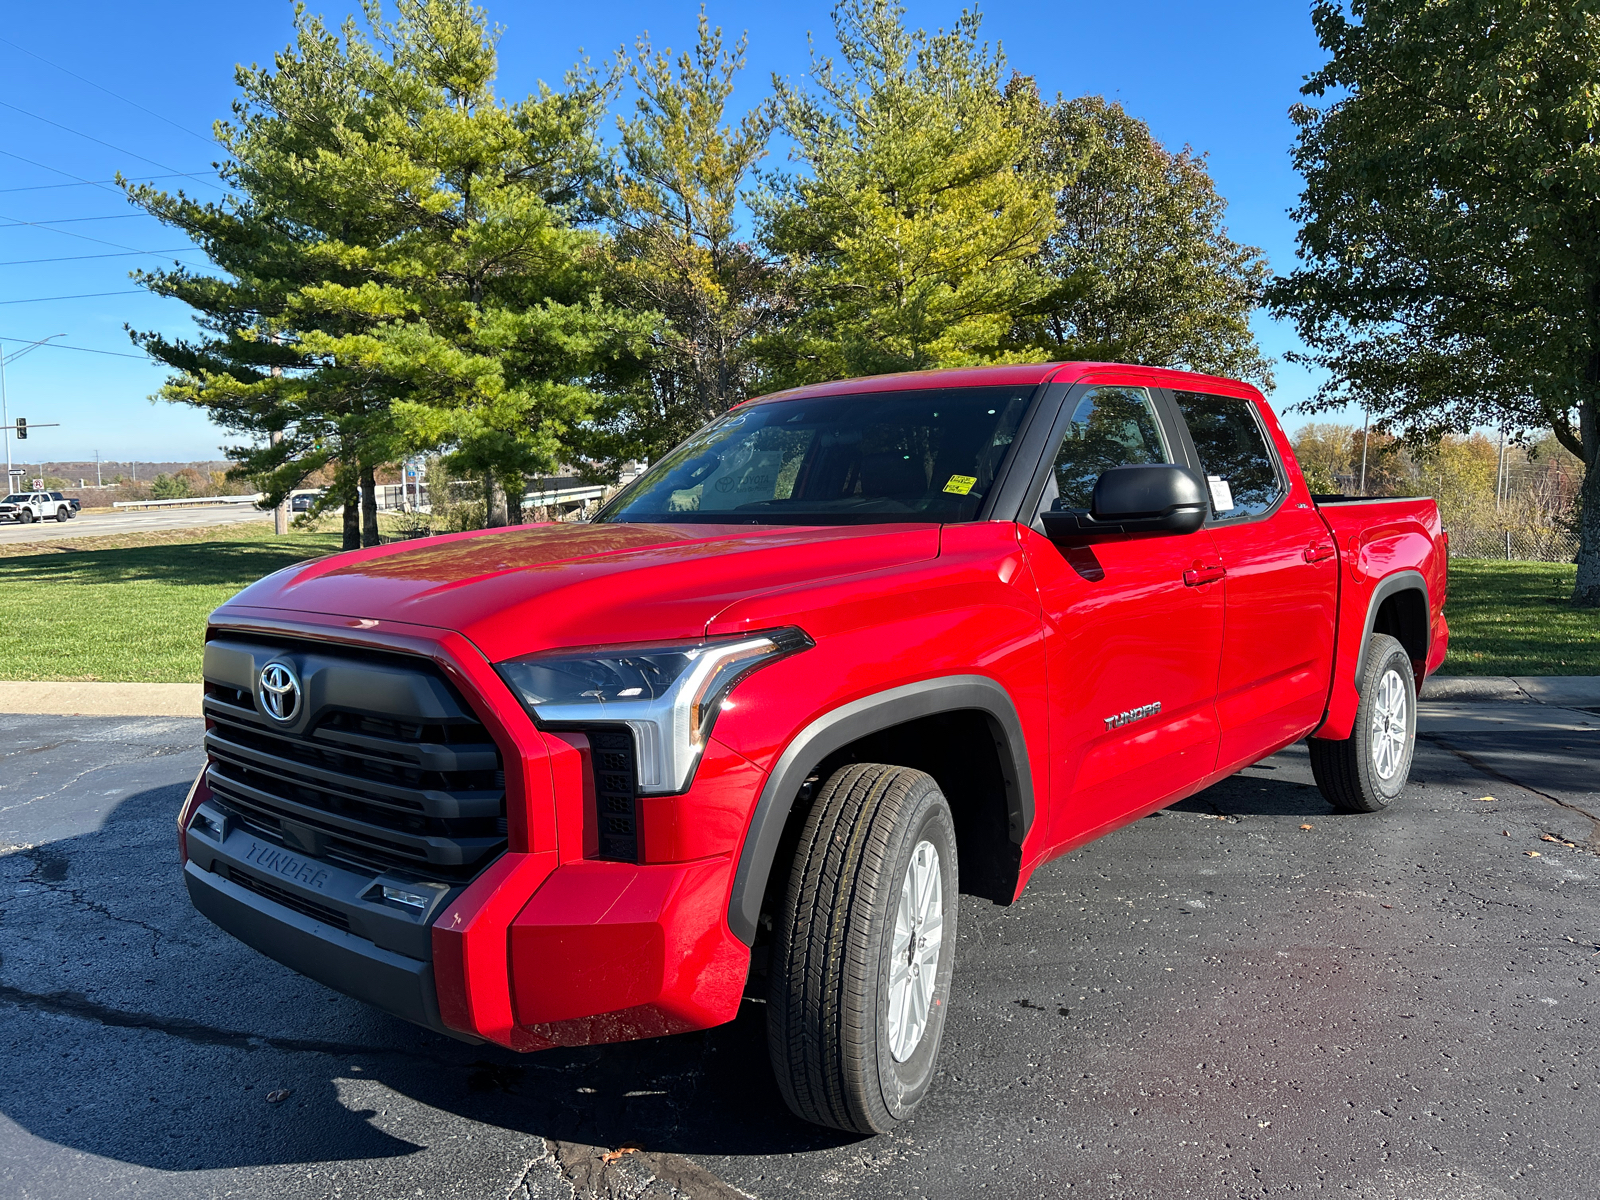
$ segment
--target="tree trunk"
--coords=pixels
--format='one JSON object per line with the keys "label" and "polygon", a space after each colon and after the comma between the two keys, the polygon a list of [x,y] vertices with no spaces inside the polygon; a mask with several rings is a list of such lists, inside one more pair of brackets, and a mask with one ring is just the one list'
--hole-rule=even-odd
{"label": "tree trunk", "polygon": [[521,525],[524,521],[522,503],[525,487],[519,475],[518,484],[506,493],[506,498],[508,525]]}
{"label": "tree trunk", "polygon": [[336,486],[342,487],[342,549],[347,551],[361,548],[358,476],[355,469],[340,472]]}
{"label": "tree trunk", "polygon": [[[1580,607],[1600,608],[1600,454],[1594,454],[1586,467],[1584,481],[1579,500],[1579,548],[1576,560],[1577,572],[1572,603]],[[1595,443],[1589,442],[1585,446],[1586,450]]]}
{"label": "tree trunk", "polygon": [[362,545],[368,547],[380,545],[378,524],[375,476],[373,466],[365,462],[360,469],[360,498],[362,525]]}
{"label": "tree trunk", "polygon": [[491,528],[505,527],[508,523],[507,504],[506,495],[498,475],[491,469],[485,473],[486,527]]}

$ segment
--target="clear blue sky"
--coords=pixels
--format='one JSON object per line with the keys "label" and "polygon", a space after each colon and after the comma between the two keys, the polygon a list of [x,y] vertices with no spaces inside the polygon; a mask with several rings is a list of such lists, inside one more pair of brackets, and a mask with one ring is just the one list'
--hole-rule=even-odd
{"label": "clear blue sky", "polygon": [[[179,250],[185,239],[129,209],[115,189],[73,182],[206,171],[217,149],[203,137],[235,97],[234,64],[268,61],[291,37],[291,4],[148,0],[138,3],[11,4],[0,40],[0,337],[27,341],[62,332],[65,345],[132,355],[123,325],[178,333],[192,328],[183,305],[137,293],[126,274],[134,265],[162,260],[126,252]],[[1304,76],[1322,62],[1304,3],[1258,0],[1211,6],[1165,0],[1094,1],[995,0],[985,8],[985,34],[1002,43],[1012,66],[1036,78],[1044,94],[1105,93],[1145,120],[1164,143],[1205,151],[1218,187],[1230,204],[1228,224],[1234,238],[1260,246],[1280,271],[1292,263],[1294,226],[1287,215],[1300,186],[1288,159],[1293,130],[1286,116]],[[62,423],[13,448],[30,459],[189,459],[214,457],[224,436],[193,409],[148,401],[163,373],[144,359],[42,347],[7,368],[11,415]],[[692,40],[698,4],[599,0],[567,5],[493,0],[487,13],[502,26],[500,92],[521,96],[543,79],[556,82],[582,49],[598,60],[647,29],[658,46],[684,47]],[[818,0],[781,4],[722,1],[707,11],[729,34],[749,30],[749,64],[742,95],[748,103],[764,95],[772,72],[797,78],[807,69],[807,33],[830,49],[829,5]],[[1281,410],[1310,394],[1315,380],[1280,362],[1275,402]],[[910,22],[930,28],[952,23],[957,5],[918,0],[910,5]],[[1293,332],[1260,315],[1255,328],[1266,351],[1277,357],[1294,345]],[[349,9],[310,2],[335,25]],[[219,194],[202,181],[173,178],[202,196]],[[203,255],[177,256],[200,265]]]}

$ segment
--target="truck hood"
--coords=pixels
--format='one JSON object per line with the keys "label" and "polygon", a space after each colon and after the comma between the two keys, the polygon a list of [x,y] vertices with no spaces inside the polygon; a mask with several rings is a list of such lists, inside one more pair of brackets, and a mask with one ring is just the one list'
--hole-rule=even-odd
{"label": "truck hood", "polygon": [[939,554],[939,526],[923,524],[826,527],[615,524],[591,525],[553,524],[451,535],[342,554],[286,568],[246,588],[213,614],[213,622],[226,623],[230,616],[317,614],[436,627],[463,633],[492,661],[549,648],[702,636],[709,623],[727,606],[765,591],[931,559]]}

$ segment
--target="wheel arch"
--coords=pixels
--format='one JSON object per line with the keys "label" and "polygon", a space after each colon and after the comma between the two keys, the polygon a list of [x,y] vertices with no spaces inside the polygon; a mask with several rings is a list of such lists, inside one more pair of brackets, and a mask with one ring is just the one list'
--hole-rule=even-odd
{"label": "wheel arch", "polygon": [[[1034,819],[1034,796],[1029,758],[1021,721],[1010,695],[999,683],[985,676],[961,675],[920,681],[869,695],[835,708],[812,721],[784,749],[765,781],[744,839],[728,907],[728,926],[744,943],[754,944],[761,913],[796,805],[806,780],[821,769],[850,758],[852,750],[899,738],[903,745],[927,744],[927,758],[936,757],[942,739],[930,736],[951,723],[970,734],[980,730],[987,735],[995,770],[993,781],[1004,806],[1004,840],[1017,852]],[[920,761],[897,764],[927,769]],[[920,757],[915,751],[898,757]]]}
{"label": "wheel arch", "polygon": [[1361,646],[1355,665],[1355,681],[1358,692],[1364,675],[1368,653],[1374,633],[1388,634],[1399,641],[1413,661],[1419,690],[1423,681],[1431,638],[1430,602],[1426,580],[1419,571],[1402,570],[1385,577],[1375,587],[1369,602]]}

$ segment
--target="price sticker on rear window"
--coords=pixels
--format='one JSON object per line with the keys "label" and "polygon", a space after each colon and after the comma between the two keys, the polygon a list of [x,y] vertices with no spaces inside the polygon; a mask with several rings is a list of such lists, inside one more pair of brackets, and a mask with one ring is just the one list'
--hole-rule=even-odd
{"label": "price sticker on rear window", "polygon": [[961,475],[952,475],[944,486],[943,491],[950,494],[961,495],[966,495],[970,493],[977,481],[976,477]]}
{"label": "price sticker on rear window", "polygon": [[1218,513],[1231,511],[1235,506],[1228,481],[1217,476],[1208,476],[1208,480],[1212,503]]}

